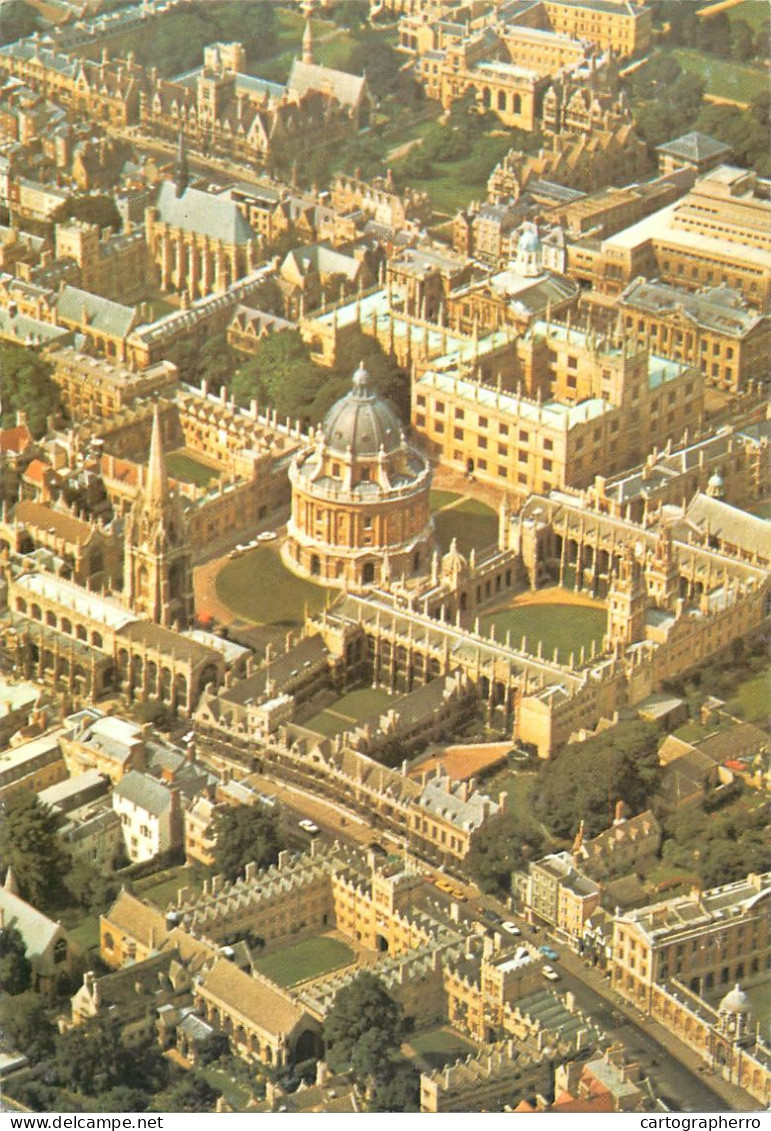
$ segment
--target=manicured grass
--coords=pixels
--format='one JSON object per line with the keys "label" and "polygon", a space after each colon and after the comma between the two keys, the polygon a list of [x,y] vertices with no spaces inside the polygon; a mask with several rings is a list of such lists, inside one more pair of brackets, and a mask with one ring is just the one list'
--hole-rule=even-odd
{"label": "manicured grass", "polygon": [[726,10],[726,14],[731,23],[740,19],[748,23],[756,32],[761,30],[768,31],[769,27],[769,18],[771,14],[767,0],[742,0],[742,2]]}
{"label": "manicured grass", "polygon": [[387,708],[393,701],[392,697],[386,692],[379,688],[359,688],[348,693],[342,697],[334,704],[332,709],[341,714],[358,719],[365,718],[376,712]]}
{"label": "manicured grass", "polygon": [[134,882],[134,887],[139,897],[153,903],[162,910],[166,909],[170,903],[176,902],[178,893],[181,888],[186,887],[193,893],[199,893],[202,889],[202,883],[197,872],[183,865],[176,868],[167,870],[157,875],[145,877]]}
{"label": "manicured grass", "polygon": [[304,726],[325,736],[332,737],[349,729],[358,721],[387,708],[392,702],[392,697],[379,688],[362,688],[349,693],[305,722]]}
{"label": "manicured grass", "polygon": [[497,800],[504,791],[507,795],[507,809],[526,822],[532,820],[532,793],[537,780],[537,774],[531,771],[519,771],[511,769],[506,769],[501,771],[489,780],[485,781],[482,787],[483,792]]}
{"label": "manicured grass", "polygon": [[231,1107],[236,1111],[241,1111],[245,1110],[250,1098],[249,1092],[241,1085],[232,1081],[226,1073],[213,1067],[200,1067],[195,1070],[195,1074],[205,1080],[210,1086],[223,1093]]}
{"label": "manicured grass", "polygon": [[760,722],[766,720],[771,712],[771,668],[758,675],[739,684],[736,690],[736,695],[727,704],[728,712],[735,712],[748,722]]}
{"label": "manicured grass", "polygon": [[255,966],[258,971],[281,986],[290,986],[306,980],[341,968],[350,964],[355,958],[354,952],[342,942],[336,939],[321,937],[317,937],[304,940],[294,945],[264,956],[255,961]]}
{"label": "manicured grass", "polygon": [[303,623],[306,602],[310,612],[320,611],[325,604],[326,590],[289,572],[284,566],[277,551],[266,546],[261,546],[226,564],[215,579],[218,598],[234,612],[255,623],[289,625]]}
{"label": "manicured grass", "polygon": [[448,550],[454,536],[457,540],[458,549],[463,555],[468,555],[473,547],[478,552],[496,544],[498,535],[498,516],[491,508],[474,500],[467,500],[455,507],[435,513],[434,520],[437,539],[443,552]]}
{"label": "manicured grass", "polygon": [[442,509],[460,498],[458,494],[450,491],[442,490],[431,490],[429,498],[430,506],[432,513]]}
{"label": "manicured grass", "polygon": [[166,461],[167,469],[172,477],[182,481],[203,487],[207,486],[211,481],[219,478],[219,473],[214,469],[200,462],[185,452],[178,451],[167,454]]}
{"label": "manicured grass", "polygon": [[489,636],[491,627],[494,623],[497,640],[505,639],[506,632],[510,629],[512,645],[519,646],[523,635],[527,637],[527,652],[535,653],[539,639],[543,646],[543,658],[551,660],[555,648],[559,648],[559,660],[567,664],[571,650],[577,663],[581,646],[585,646],[588,656],[592,639],[600,644],[606,628],[606,614],[604,610],[577,606],[553,605],[535,605],[517,607],[488,615],[481,618],[480,626],[482,634]]}
{"label": "manicured grass", "polygon": [[99,927],[99,916],[90,916],[80,921],[74,928],[68,928],[68,933],[73,942],[84,951],[98,950],[100,938]]}
{"label": "manicured grass", "polygon": [[458,1034],[444,1029],[433,1029],[409,1038],[409,1043],[416,1053],[434,1069],[438,1069],[465,1057],[475,1050],[473,1045]]}
{"label": "manicured grass", "polygon": [[755,96],[768,93],[768,76],[762,68],[750,66],[715,58],[690,49],[679,48],[672,52],[684,71],[697,74],[704,79],[707,94],[748,104]]}

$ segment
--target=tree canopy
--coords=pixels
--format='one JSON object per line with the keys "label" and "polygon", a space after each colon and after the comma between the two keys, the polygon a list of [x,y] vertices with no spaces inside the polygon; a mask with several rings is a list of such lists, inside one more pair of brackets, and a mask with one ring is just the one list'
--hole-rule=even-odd
{"label": "tree canopy", "polygon": [[333,1005],[325,1021],[324,1034],[329,1061],[336,1068],[343,1071],[354,1067],[358,1079],[373,1075],[382,1076],[385,1051],[399,1048],[404,1032],[404,1022],[401,1006],[391,998],[382,982],[374,974],[364,971],[338,992]]}
{"label": "tree canopy", "polygon": [[39,14],[32,5],[23,0],[6,0],[2,5],[2,15],[0,19],[0,46],[8,44],[32,34],[39,29]]}
{"label": "tree canopy", "polygon": [[267,0],[255,0],[247,5],[241,0],[220,0],[214,5],[205,0],[195,0],[169,12],[153,24],[152,34],[143,34],[131,43],[138,61],[146,66],[155,65],[163,76],[176,75],[202,64],[204,46],[213,42],[241,41],[244,45],[247,57],[247,65],[274,54],[278,46],[275,27],[275,5]]}
{"label": "tree canopy", "polygon": [[19,931],[12,926],[0,928],[0,990],[12,997],[21,994],[29,989],[31,984],[31,965],[27,957],[25,943]]}
{"label": "tree canopy", "polygon": [[253,862],[260,868],[276,863],[282,845],[278,813],[259,806],[249,807],[241,806],[227,810],[218,816],[216,826],[215,868],[229,880],[242,877],[247,864]]}
{"label": "tree canopy", "polygon": [[61,894],[62,880],[68,864],[56,835],[59,823],[59,817],[41,802],[31,791],[24,789],[13,794],[5,801],[5,817],[0,823],[0,868],[4,874],[8,867],[13,869],[22,897],[35,906],[48,906],[56,904]]}
{"label": "tree canopy", "polygon": [[22,1050],[33,1065],[53,1054],[56,1029],[50,1020],[44,1001],[40,995],[28,989],[12,998],[0,996],[0,1029],[15,1048]]}
{"label": "tree canopy", "polygon": [[530,859],[537,858],[543,846],[543,836],[533,822],[526,822],[510,811],[497,813],[486,822],[473,839],[466,863],[473,877],[484,892],[511,892],[511,873],[525,867]]}
{"label": "tree canopy", "polygon": [[121,1017],[107,1013],[64,1032],[56,1039],[56,1063],[59,1080],[65,1087],[89,1096],[102,1095],[112,1089],[122,1087],[137,1088],[141,1082],[141,1090],[146,1094],[151,1094],[166,1083],[169,1068],[154,1038],[152,1026],[133,1034],[129,1041],[124,1034]]}
{"label": "tree canopy", "polygon": [[97,225],[100,229],[111,228],[115,231],[119,231],[122,226],[122,218],[112,197],[104,194],[85,194],[71,197],[60,205],[52,214],[51,218],[54,223],[64,223],[72,219],[85,223]]}
{"label": "tree canopy", "polygon": [[568,745],[553,759],[543,764],[534,792],[536,814],[556,837],[571,837],[577,832],[580,821],[584,819],[587,835],[592,836],[611,825],[616,801],[623,800],[635,814],[648,807],[660,779],[660,770],[657,753],[660,734],[656,725],[636,720],[620,723],[611,729],[581,743]]}
{"label": "tree canopy", "polygon": [[48,415],[57,413],[60,401],[58,388],[51,378],[52,367],[35,352],[27,347],[3,343],[0,347],[0,396],[2,403],[2,422],[4,427],[13,426],[18,410],[26,413],[29,428],[35,438],[42,436],[46,431]]}

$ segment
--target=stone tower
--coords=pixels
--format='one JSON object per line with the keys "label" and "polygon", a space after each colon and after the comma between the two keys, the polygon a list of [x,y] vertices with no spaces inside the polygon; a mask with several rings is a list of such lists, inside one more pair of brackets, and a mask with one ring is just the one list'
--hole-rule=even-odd
{"label": "stone tower", "polygon": [[175,194],[178,199],[183,196],[189,184],[189,169],[184,134],[180,130],[178,142],[178,152],[174,167]]}
{"label": "stone tower", "polygon": [[149,459],[146,481],[127,518],[124,547],[124,600],[132,610],[163,626],[185,628],[191,621],[194,609],[192,575],[192,560],[181,501],[176,493],[170,493],[163,452],[160,420],[157,405],[154,412]]}
{"label": "stone tower", "polygon": [[627,547],[622,558],[618,575],[612,581],[608,595],[608,613],[606,647],[611,650],[618,646],[622,648],[645,638],[645,621],[647,605],[647,596],[645,584],[635,558],[634,551],[631,547]]}
{"label": "stone tower", "polygon": [[648,595],[653,603],[659,608],[672,611],[680,594],[680,576],[676,553],[674,549],[671,526],[667,523],[661,523],[654,552],[646,567],[645,576]]}
{"label": "stone tower", "polygon": [[305,14],[305,25],[302,42],[302,61],[306,64],[314,64],[313,45],[313,38],[311,25],[310,8],[308,7]]}

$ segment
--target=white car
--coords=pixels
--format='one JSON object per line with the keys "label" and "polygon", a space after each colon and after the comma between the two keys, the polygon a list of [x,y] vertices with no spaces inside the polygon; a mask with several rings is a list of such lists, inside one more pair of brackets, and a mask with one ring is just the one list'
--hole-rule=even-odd
{"label": "white car", "polygon": [[550,965],[544,965],[542,969],[542,974],[547,980],[554,981],[559,980],[560,976],[558,972]]}
{"label": "white car", "polygon": [[521,935],[521,930],[513,921],[504,921],[501,925],[502,929],[506,931],[509,935],[517,936]]}
{"label": "white car", "polygon": [[260,533],[257,537],[257,542],[269,542],[275,540],[277,536],[276,532],[272,531],[265,531]]}
{"label": "white car", "polygon": [[320,831],[317,825],[309,819],[303,819],[298,822],[300,828],[312,836],[318,835]]}

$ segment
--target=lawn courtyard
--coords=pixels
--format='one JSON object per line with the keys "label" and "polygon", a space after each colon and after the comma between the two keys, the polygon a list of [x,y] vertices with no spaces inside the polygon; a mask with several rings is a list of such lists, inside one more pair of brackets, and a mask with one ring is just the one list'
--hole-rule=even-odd
{"label": "lawn courtyard", "polygon": [[459,552],[467,557],[473,548],[477,553],[497,544],[498,532],[498,513],[486,504],[474,499],[465,499],[458,501],[461,497],[448,492],[436,491],[431,493],[431,505],[434,512],[434,520],[436,536],[442,554],[448,551],[453,538],[457,540]]}
{"label": "lawn courtyard", "polygon": [[283,987],[288,987],[348,966],[355,961],[355,953],[340,939],[323,936],[304,939],[292,946],[285,947],[256,959],[254,964],[257,971]]}
{"label": "lawn courtyard", "polygon": [[166,464],[169,474],[175,479],[201,487],[205,487],[220,477],[220,471],[202,462],[184,450],[179,450],[169,453],[166,457]]}
{"label": "lawn courtyard", "polygon": [[332,737],[349,729],[359,721],[388,708],[392,703],[392,697],[381,688],[361,688],[350,692],[303,723],[306,728],[328,737]]}
{"label": "lawn courtyard", "polygon": [[607,616],[604,608],[554,603],[548,604],[518,605],[480,617],[480,628],[483,635],[489,636],[494,624],[496,639],[505,640],[507,631],[511,633],[512,646],[519,646],[525,636],[528,652],[535,653],[540,640],[544,658],[551,659],[555,648],[559,648],[560,661],[567,664],[571,651],[577,664],[581,647],[585,647],[588,658],[593,640],[599,651],[606,628]]}
{"label": "lawn courtyard", "polygon": [[216,577],[216,595],[232,612],[256,624],[290,626],[303,624],[306,605],[310,613],[318,612],[324,607],[327,591],[309,581],[295,576],[284,565],[275,545],[259,546],[240,557],[228,562]]}

